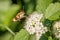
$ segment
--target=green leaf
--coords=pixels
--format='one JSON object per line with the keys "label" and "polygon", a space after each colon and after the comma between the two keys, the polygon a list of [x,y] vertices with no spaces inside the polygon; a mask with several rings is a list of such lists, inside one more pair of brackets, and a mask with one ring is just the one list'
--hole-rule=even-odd
{"label": "green leaf", "polygon": [[46,19],[53,20],[55,20],[59,18],[60,14],[60,3],[55,3],[54,5],[52,2],[46,10],[45,15]]}
{"label": "green leaf", "polygon": [[36,2],[36,11],[41,12],[39,13],[44,13],[46,9],[49,5],[51,2],[52,4],[52,0],[36,0],[37,4]]}
{"label": "green leaf", "polygon": [[32,0],[23,0],[25,4],[26,3],[27,3],[31,1]]}
{"label": "green leaf", "polygon": [[3,0],[5,1],[1,0],[0,1],[0,11],[4,11],[8,10],[9,6],[11,5],[11,1],[9,0]]}
{"label": "green leaf", "polygon": [[[5,26],[9,26],[11,23],[13,19],[17,13],[18,10],[22,8],[19,7],[19,5],[13,5],[15,4],[11,5],[11,0],[0,0],[0,29],[3,30],[7,30],[5,28]],[[3,25],[4,27],[2,27]]]}
{"label": "green leaf", "polygon": [[14,36],[11,36],[9,40],[14,40]]}
{"label": "green leaf", "polygon": [[34,33],[32,36],[31,34],[29,40],[36,40],[36,35]]}
{"label": "green leaf", "polygon": [[29,34],[26,30],[22,29],[16,34],[16,35],[14,39],[15,40],[29,40]]}
{"label": "green leaf", "polygon": [[49,35],[48,40],[53,40],[51,36],[50,37]]}
{"label": "green leaf", "polygon": [[0,40],[11,40],[9,39],[13,40],[14,36],[8,32],[7,32],[2,35],[0,35]]}
{"label": "green leaf", "polygon": [[[8,9],[5,15],[5,17],[4,24],[9,25],[9,23],[11,23],[13,18],[14,18],[17,13],[18,9],[19,11],[19,6],[17,5],[12,5],[9,9],[9,11]],[[8,19],[7,20],[7,18],[8,18]]]}
{"label": "green leaf", "polygon": [[13,31],[15,31],[17,26],[21,23],[17,21],[18,22],[11,22],[13,23],[9,24],[9,28]]}
{"label": "green leaf", "polygon": [[19,27],[16,27],[16,31],[18,31],[22,29],[23,28],[24,28],[25,23],[25,19],[22,19],[17,26]]}
{"label": "green leaf", "polygon": [[58,0],[59,1],[60,3],[60,0]]}
{"label": "green leaf", "polygon": [[[1,12],[0,17],[0,24],[2,24],[4,26],[8,26],[12,23],[13,19],[17,13],[18,9],[19,11],[19,6],[17,5],[12,5],[9,9],[4,12],[4,11]],[[0,29],[5,30],[5,28],[0,25]]]}
{"label": "green leaf", "polygon": [[20,11],[23,7],[21,0],[16,0],[17,4],[19,5],[20,9]]}
{"label": "green leaf", "polygon": [[40,40],[48,40],[48,36],[47,38],[44,34],[40,37]]}
{"label": "green leaf", "polygon": [[28,15],[32,13],[35,9],[35,0],[33,1],[28,2],[30,3],[25,3],[24,5],[24,9],[26,13],[26,15]]}
{"label": "green leaf", "polygon": [[44,26],[49,27],[50,27],[53,21],[46,19],[45,18],[43,22]]}

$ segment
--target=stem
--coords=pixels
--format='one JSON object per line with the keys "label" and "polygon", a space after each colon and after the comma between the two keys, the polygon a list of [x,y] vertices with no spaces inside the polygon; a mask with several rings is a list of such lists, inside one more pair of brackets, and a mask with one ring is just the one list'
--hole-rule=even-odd
{"label": "stem", "polygon": [[16,35],[15,34],[8,26],[3,26],[1,23],[0,26],[5,27],[12,35]]}
{"label": "stem", "polygon": [[6,26],[5,28],[13,35],[15,35],[15,34],[10,28]]}

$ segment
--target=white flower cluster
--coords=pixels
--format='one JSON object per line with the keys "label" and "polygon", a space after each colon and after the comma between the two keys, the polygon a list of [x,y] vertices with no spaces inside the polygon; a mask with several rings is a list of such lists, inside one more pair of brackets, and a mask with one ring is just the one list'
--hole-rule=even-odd
{"label": "white flower cluster", "polygon": [[26,22],[24,27],[30,34],[34,34],[35,32],[36,36],[36,40],[40,40],[39,39],[42,35],[44,33],[47,31],[47,28],[43,26],[42,22],[40,22],[40,21],[43,16],[44,15],[37,12],[33,12],[28,18],[27,16]]}
{"label": "white flower cluster", "polygon": [[56,37],[59,38],[60,38],[60,21],[56,22],[55,23],[53,26],[53,30],[54,32]]}

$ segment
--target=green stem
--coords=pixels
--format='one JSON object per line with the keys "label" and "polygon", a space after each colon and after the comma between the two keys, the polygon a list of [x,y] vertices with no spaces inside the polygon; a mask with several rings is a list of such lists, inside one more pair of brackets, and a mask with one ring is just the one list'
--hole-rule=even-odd
{"label": "green stem", "polygon": [[13,35],[15,35],[15,33],[8,27],[4,27]]}
{"label": "green stem", "polygon": [[15,34],[8,26],[3,26],[1,23],[0,26],[5,27],[12,35],[16,35]]}

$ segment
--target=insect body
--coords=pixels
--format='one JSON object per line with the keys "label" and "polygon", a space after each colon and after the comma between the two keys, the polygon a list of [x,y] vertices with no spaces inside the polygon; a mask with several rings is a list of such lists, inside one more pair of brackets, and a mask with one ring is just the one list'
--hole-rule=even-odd
{"label": "insect body", "polygon": [[18,13],[14,19],[13,17],[13,22],[19,21],[19,20],[23,18],[25,13],[23,12],[25,11],[22,11]]}

